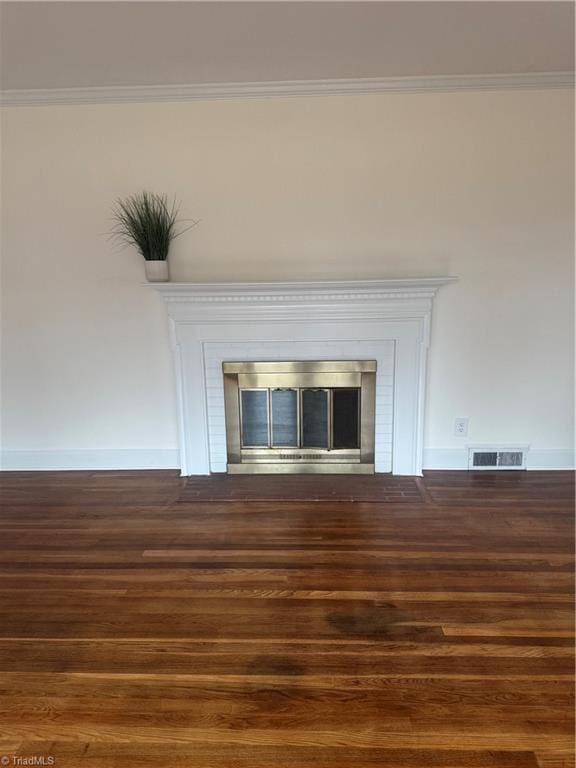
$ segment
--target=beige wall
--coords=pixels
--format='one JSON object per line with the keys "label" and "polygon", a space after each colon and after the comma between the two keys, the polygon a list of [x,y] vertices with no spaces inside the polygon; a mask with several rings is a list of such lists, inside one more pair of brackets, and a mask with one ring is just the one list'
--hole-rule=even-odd
{"label": "beige wall", "polygon": [[[433,327],[425,443],[428,448],[459,448],[469,442],[522,442],[539,449],[571,449],[573,243],[572,99],[570,93],[549,91],[410,95],[6,109],[2,118],[3,400],[3,449],[172,448],[176,446],[175,405],[165,312],[157,295],[143,285],[143,263],[133,251],[117,253],[106,239],[112,200],[143,188],[178,195],[183,215],[202,220],[175,244],[172,256],[173,279],[205,281],[360,278],[454,274],[462,279],[438,294]],[[454,437],[454,417],[470,416],[470,431],[467,439]]]}

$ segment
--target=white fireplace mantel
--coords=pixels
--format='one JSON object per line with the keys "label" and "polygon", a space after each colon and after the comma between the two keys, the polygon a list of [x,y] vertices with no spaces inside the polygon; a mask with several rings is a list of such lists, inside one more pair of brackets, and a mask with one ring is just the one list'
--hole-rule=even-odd
{"label": "white fireplace mantel", "polygon": [[[430,343],[431,313],[434,296],[441,286],[457,281],[456,276],[383,280],[256,283],[150,283],[166,302],[171,328],[179,411],[180,459],[182,475],[201,475],[223,470],[217,451],[221,448],[220,422],[224,411],[223,394],[211,383],[209,366],[225,359],[260,360],[270,357],[269,349],[289,359],[306,359],[306,350],[318,358],[335,359],[334,348],[340,342],[343,359],[351,357],[348,349],[355,349],[354,359],[372,355],[379,344],[393,350],[390,373],[393,427],[390,431],[391,465],[386,464],[385,447],[376,445],[377,470],[418,476],[422,471],[423,435],[427,350]],[[322,356],[323,345],[331,352]]]}

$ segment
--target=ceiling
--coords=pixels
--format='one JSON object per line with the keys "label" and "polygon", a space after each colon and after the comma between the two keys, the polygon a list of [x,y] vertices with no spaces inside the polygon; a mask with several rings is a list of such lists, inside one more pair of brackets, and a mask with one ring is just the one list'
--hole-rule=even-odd
{"label": "ceiling", "polygon": [[36,89],[300,80],[351,78],[550,72],[573,70],[574,58],[574,5],[570,2],[1,2],[1,85],[3,89]]}

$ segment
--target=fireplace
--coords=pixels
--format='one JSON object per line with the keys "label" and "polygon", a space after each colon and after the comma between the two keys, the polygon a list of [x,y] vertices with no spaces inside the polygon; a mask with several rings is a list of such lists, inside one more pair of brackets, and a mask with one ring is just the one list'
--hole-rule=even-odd
{"label": "fireplace", "polygon": [[376,360],[309,361],[223,362],[227,455],[227,472],[232,473],[374,473]]}
{"label": "fireplace", "polygon": [[[368,403],[361,390],[360,403],[361,448],[338,448],[338,436],[327,460],[326,448],[299,446],[276,446],[282,454],[307,455],[308,461],[296,457],[289,465],[297,472],[306,463],[321,463],[325,471],[343,470],[333,460],[336,449],[353,453],[350,463],[358,471],[388,472],[400,475],[422,474],[427,359],[434,296],[440,287],[455,281],[454,277],[428,277],[362,281],[255,283],[161,283],[147,284],[165,299],[173,354],[178,411],[179,459],[182,475],[202,475],[231,471],[245,471],[239,434],[239,394],[228,407],[237,409],[237,438],[227,437],[224,362],[237,361],[376,361],[375,388],[375,417],[373,461],[368,458],[368,442],[362,442],[362,403]],[[273,385],[263,389],[357,389],[359,384],[340,386],[323,383],[315,386]],[[271,449],[268,445],[250,448],[252,458]],[[286,394],[284,407],[294,408],[289,401],[296,396]],[[226,377],[228,394],[232,382]],[[347,394],[336,393],[336,401]],[[310,458],[321,453],[322,459]]]}

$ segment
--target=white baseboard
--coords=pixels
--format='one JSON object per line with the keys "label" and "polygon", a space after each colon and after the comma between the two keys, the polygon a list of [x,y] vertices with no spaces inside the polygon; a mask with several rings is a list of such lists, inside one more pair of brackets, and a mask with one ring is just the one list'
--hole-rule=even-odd
{"label": "white baseboard", "polygon": [[[576,468],[575,451],[568,449],[537,449],[531,448],[527,456],[527,470],[572,470]],[[445,449],[425,448],[424,453],[423,468],[430,470],[468,470],[468,448],[462,448],[449,448]]]}
{"label": "white baseboard", "polygon": [[572,470],[576,468],[576,464],[575,451],[568,449],[530,449],[527,456],[528,470]]}
{"label": "white baseboard", "polygon": [[468,451],[463,448],[444,449],[424,448],[423,469],[434,470],[464,470],[468,469]]}
{"label": "white baseboard", "polygon": [[38,471],[61,470],[126,470],[149,469],[180,469],[179,451],[175,449],[106,449],[84,450],[13,450],[7,449],[0,452],[0,470],[5,471]]}
{"label": "white baseboard", "polygon": [[[167,469],[180,469],[178,449],[106,449],[84,450],[8,450],[0,451],[0,471],[110,470]],[[528,454],[528,470],[571,470],[576,468],[575,452],[568,449],[531,449]],[[444,449],[426,448],[424,452],[424,469],[435,470],[468,470],[468,453],[466,448],[454,448]]]}

